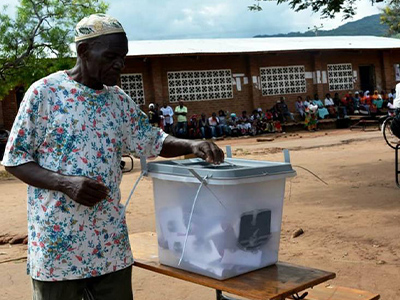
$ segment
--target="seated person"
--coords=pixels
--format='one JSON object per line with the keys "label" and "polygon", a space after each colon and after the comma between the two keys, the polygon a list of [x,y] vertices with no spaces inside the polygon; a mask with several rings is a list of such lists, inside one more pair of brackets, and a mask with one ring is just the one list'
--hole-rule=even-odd
{"label": "seated person", "polygon": [[369,93],[368,89],[367,91],[364,92],[366,93],[360,92],[360,96],[359,113],[362,115],[369,115],[370,113],[370,107],[372,104],[370,100]]}
{"label": "seated person", "polygon": [[308,96],[308,94],[303,102],[304,107],[307,108],[312,101],[311,96]]}
{"label": "seated person", "polygon": [[274,124],[273,115],[270,110],[266,110],[266,112],[264,115],[263,122],[264,126],[263,131],[266,132],[272,133],[276,131],[275,128]]}
{"label": "seated person", "polygon": [[235,113],[231,113],[228,121],[228,125],[231,133],[231,136],[239,136],[241,132],[240,128],[239,127],[239,120],[236,115]]}
{"label": "seated person", "polygon": [[384,101],[383,100],[379,95],[377,98],[372,101],[374,107],[375,105],[376,109],[376,112],[379,113],[383,106]]}
{"label": "seated person", "polygon": [[272,108],[268,110],[272,115],[272,119],[275,121],[280,121],[281,119],[281,117],[277,110],[277,108],[276,103]]}
{"label": "seated person", "polygon": [[281,109],[280,113],[282,114],[283,120],[285,122],[287,122],[288,118],[288,117],[293,121],[294,121],[294,117],[292,113],[290,112],[288,107],[285,101],[285,97],[281,97],[280,102],[279,108]]}
{"label": "seated person", "polygon": [[359,114],[360,112],[359,113],[360,107],[360,101],[361,101],[359,92],[357,91],[356,91],[354,96],[353,99],[353,104],[354,114]]}
{"label": "seated person", "polygon": [[334,104],[337,109],[337,117],[339,118],[343,118],[347,117],[347,110],[345,106],[342,102],[338,93],[335,93],[334,96],[333,100]]}
{"label": "seated person", "polygon": [[221,129],[219,126],[220,122],[218,117],[217,117],[215,112],[213,112],[211,117],[208,118],[208,124],[211,131],[211,136],[213,139],[222,135],[221,130]]}
{"label": "seated person", "polygon": [[319,99],[318,94],[315,94],[314,96],[314,100],[312,102],[314,105],[318,106],[318,114],[319,118],[323,119],[327,116],[329,116],[329,112],[328,111],[324,106],[321,100]]}
{"label": "seated person", "polygon": [[251,121],[250,119],[247,115],[247,111],[242,111],[242,114],[240,118],[239,117],[239,122],[238,127],[240,128],[242,136],[243,135],[249,134],[252,127]]}
{"label": "seated person", "polygon": [[208,138],[209,136],[210,130],[208,122],[208,120],[206,117],[205,113],[202,113],[198,125],[201,134],[201,138],[204,139]]}
{"label": "seated person", "polygon": [[352,114],[354,113],[354,109],[353,102],[354,104],[354,99],[352,91],[350,91],[342,98],[341,102],[344,107],[345,107],[348,114]]}
{"label": "seated person", "polygon": [[196,113],[189,118],[188,127],[188,132],[189,138],[194,139],[200,138],[202,137],[201,134],[199,127],[199,120],[198,122],[199,117]]}
{"label": "seated person", "polygon": [[302,119],[304,119],[305,115],[305,106],[303,102],[303,100],[301,96],[298,96],[295,104],[296,111],[297,111]]}
{"label": "seated person", "polygon": [[281,122],[285,121],[284,120],[282,112],[281,102],[279,99],[271,109],[271,113],[272,112],[274,116],[274,120],[279,120]]}
{"label": "seated person", "polygon": [[379,99],[378,98],[382,99],[382,97],[379,93],[378,90],[374,90],[374,92],[372,96],[371,97],[372,101],[375,100]]}
{"label": "seated person", "polygon": [[228,121],[226,115],[226,114],[223,110],[219,110],[218,115],[218,116],[220,123],[219,125],[221,129],[220,129],[223,135],[230,135],[229,127],[228,126]]}
{"label": "seated person", "polygon": [[337,113],[334,101],[333,100],[331,97],[330,93],[327,93],[324,102],[325,106],[329,113],[329,116],[336,119]]}
{"label": "seated person", "polygon": [[254,136],[254,134],[259,134],[263,132],[265,127],[264,125],[262,109],[260,108],[256,109],[255,109],[250,117],[251,122],[252,126],[251,132]]}
{"label": "seated person", "polygon": [[340,103],[341,105],[341,101],[340,97],[338,93],[335,93],[333,99],[334,105],[337,107],[339,107]]}

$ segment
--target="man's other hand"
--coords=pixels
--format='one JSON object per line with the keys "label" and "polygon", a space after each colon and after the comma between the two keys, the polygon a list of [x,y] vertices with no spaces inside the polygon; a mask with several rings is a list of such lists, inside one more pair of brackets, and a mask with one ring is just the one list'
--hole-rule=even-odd
{"label": "man's other hand", "polygon": [[87,177],[81,176],[65,176],[64,182],[62,185],[63,187],[61,191],[69,197],[76,202],[86,206],[92,207],[107,197],[109,193],[109,189],[102,183],[96,181]]}

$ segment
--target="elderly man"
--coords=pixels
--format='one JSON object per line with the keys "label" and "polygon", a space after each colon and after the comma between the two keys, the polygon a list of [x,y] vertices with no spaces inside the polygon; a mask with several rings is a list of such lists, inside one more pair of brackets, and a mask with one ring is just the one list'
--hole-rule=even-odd
{"label": "elderly man", "polygon": [[120,201],[120,184],[122,175],[119,167],[122,153],[131,152],[139,156],[161,156],[170,157],[193,153],[209,162],[218,163],[223,162],[223,153],[217,146],[211,143],[175,139],[157,128],[150,126],[146,116],[129,97],[116,85],[124,65],[124,59],[128,52],[128,42],[121,24],[114,18],[100,14],[89,16],[78,23],[75,32],[77,55],[76,65],[70,70],[57,72],[33,84],[26,93],[11,133],[2,163],[9,172],[28,184],[28,272],[33,280],[33,300],[46,300],[114,299],[125,300],[132,299],[131,276],[132,257],[125,218],[120,214],[124,211]]}

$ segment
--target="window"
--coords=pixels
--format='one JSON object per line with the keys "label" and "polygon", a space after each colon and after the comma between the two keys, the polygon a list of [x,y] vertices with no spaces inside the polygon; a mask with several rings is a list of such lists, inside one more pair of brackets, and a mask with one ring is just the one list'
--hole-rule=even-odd
{"label": "window", "polygon": [[273,95],[290,94],[306,93],[305,66],[288,66],[286,67],[270,67],[260,68],[261,80],[261,88],[263,96]]}
{"label": "window", "polygon": [[228,99],[233,98],[232,77],[231,70],[227,69],[222,70],[213,70],[191,71],[187,71],[167,72],[168,79],[169,97],[169,102],[177,102],[181,96],[186,101],[200,101],[205,100]]}
{"label": "window", "polygon": [[134,100],[136,104],[141,105],[145,104],[145,100],[143,82],[142,74],[136,73],[138,74],[122,74],[121,77],[121,88]]}
{"label": "window", "polygon": [[348,63],[344,64],[327,64],[328,74],[329,89],[330,91],[341,90],[352,90],[353,88],[353,75],[352,64]]}

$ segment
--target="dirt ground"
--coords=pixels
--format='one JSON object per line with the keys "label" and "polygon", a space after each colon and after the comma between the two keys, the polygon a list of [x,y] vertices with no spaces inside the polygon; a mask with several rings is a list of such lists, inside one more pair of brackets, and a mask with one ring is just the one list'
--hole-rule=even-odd
{"label": "dirt ground", "polygon": [[[394,165],[394,151],[385,144],[379,131],[364,132],[345,130],[332,130],[313,133],[298,133],[281,136],[272,141],[258,142],[253,138],[217,141],[221,147],[232,146],[234,156],[249,159],[283,161],[282,148],[290,148],[292,163],[298,175],[287,182],[284,206],[279,260],[335,272],[338,277],[327,283],[366,290],[381,294],[381,300],[400,299],[400,190],[395,186]],[[136,300],[165,299],[215,299],[213,290],[143,270],[134,268],[133,283]],[[0,249],[0,299],[31,299],[30,278],[25,275],[25,260],[14,262],[4,262],[11,258],[24,257],[26,246],[20,245],[13,246],[3,245]],[[26,186],[17,180],[9,180],[1,179],[0,184],[0,235],[7,233],[11,234],[26,233]],[[139,185],[127,213],[130,233],[154,231],[155,225],[152,186],[151,180],[145,177]],[[140,172],[137,161],[134,170],[124,176],[121,188],[125,200]],[[300,167],[310,169],[329,185],[326,185]],[[293,231],[302,227],[304,234],[296,238],[291,238]]]}

